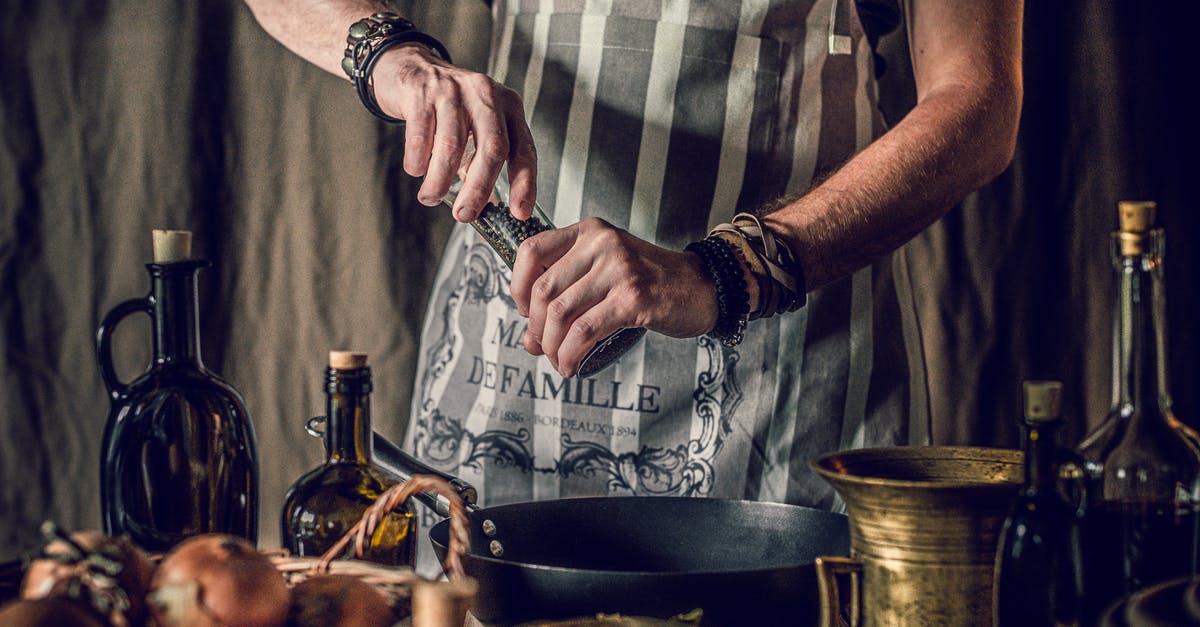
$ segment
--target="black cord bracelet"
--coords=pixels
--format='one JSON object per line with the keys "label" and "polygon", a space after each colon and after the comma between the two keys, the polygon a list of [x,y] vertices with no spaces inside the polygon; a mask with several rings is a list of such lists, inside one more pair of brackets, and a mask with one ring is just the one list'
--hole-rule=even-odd
{"label": "black cord bracelet", "polygon": [[804,273],[795,255],[786,243],[765,226],[756,214],[743,212],[736,215],[731,223],[720,224],[709,232],[709,238],[719,234],[734,238],[731,243],[746,255],[750,271],[757,280],[759,289],[757,310],[752,314],[752,319],[771,316],[778,313],[794,311],[804,306],[806,302],[806,283]]}
{"label": "black cord bracelet", "polygon": [[371,77],[375,64],[385,51],[397,45],[408,43],[417,43],[425,46],[447,62],[451,62],[450,56],[444,45],[434,37],[416,29],[412,23],[396,14],[384,12],[375,14],[351,24],[347,38],[347,46],[341,66],[355,86],[357,94],[367,110],[378,118],[390,123],[400,123],[404,122],[383,112],[378,103],[371,84]]}
{"label": "black cord bracelet", "polygon": [[727,346],[735,346],[742,341],[749,311],[749,297],[742,267],[731,245],[722,239],[711,237],[689,244],[685,250],[698,254],[707,272],[713,280],[717,290],[718,318],[716,326],[707,334]]}

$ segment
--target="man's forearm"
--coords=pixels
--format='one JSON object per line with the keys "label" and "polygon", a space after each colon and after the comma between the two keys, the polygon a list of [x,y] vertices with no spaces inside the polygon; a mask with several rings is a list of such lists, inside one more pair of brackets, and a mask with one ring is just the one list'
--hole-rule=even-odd
{"label": "man's forearm", "polygon": [[900,246],[941,217],[958,201],[996,176],[1010,161],[1019,105],[971,102],[977,96],[948,89],[945,93],[932,95],[892,130],[862,151],[816,188],[766,218],[766,222],[785,239],[796,254],[810,290],[855,271]]}
{"label": "man's forearm", "polygon": [[997,175],[1009,164],[1014,150],[1022,100],[1021,49],[1022,0],[905,0],[918,104],[897,126],[870,145],[810,192],[763,220],[787,241],[800,263],[810,290],[863,267],[901,245],[942,216],[956,202]]}
{"label": "man's forearm", "polygon": [[302,58],[339,77],[346,77],[340,65],[346,43],[347,28],[354,22],[376,12],[388,10],[384,3],[370,0],[245,0],[256,19],[266,32]]}

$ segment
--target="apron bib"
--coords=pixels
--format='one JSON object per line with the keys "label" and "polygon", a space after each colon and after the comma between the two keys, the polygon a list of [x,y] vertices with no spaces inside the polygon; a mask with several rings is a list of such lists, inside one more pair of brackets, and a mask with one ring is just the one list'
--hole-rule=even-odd
{"label": "apron bib", "polygon": [[[509,292],[510,271],[468,225],[458,225],[449,240],[426,317],[406,448],[426,462],[476,485],[482,505],[594,495],[672,495],[768,500],[827,507],[834,505],[834,491],[806,468],[807,460],[825,452],[866,445],[900,444],[921,437],[910,415],[922,410],[908,374],[917,364],[904,349],[914,339],[910,298],[898,296],[895,279],[908,277],[901,263],[891,257],[813,293],[802,311],[749,323],[743,343],[730,349],[706,337],[678,339],[650,333],[614,366],[590,378],[562,379],[544,358],[528,355],[520,345],[527,321],[518,315]],[[539,154],[539,205],[558,226],[597,216],[663,247],[681,249],[736,213],[808,188],[814,178],[833,170],[883,131],[872,76],[872,56],[851,2],[823,0],[668,1],[495,0],[491,75],[522,95]],[[430,572],[432,553],[422,540],[422,570]],[[426,511],[423,531],[438,520]]]}

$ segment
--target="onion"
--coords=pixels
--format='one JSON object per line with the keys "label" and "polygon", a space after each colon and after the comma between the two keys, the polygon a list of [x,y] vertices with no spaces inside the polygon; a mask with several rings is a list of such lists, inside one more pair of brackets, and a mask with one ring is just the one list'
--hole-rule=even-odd
{"label": "onion", "polygon": [[52,597],[37,599],[22,599],[0,606],[0,625],[16,627],[57,627],[68,625],[79,627],[103,627],[104,623],[100,619],[88,606],[79,601],[64,597]]}
{"label": "onion", "polygon": [[388,627],[396,622],[392,596],[354,576],[338,574],[316,575],[293,586],[291,606],[288,619],[289,625],[297,627]]}
{"label": "onion", "polygon": [[68,540],[51,522],[43,526],[44,533],[53,539],[43,549],[40,557],[32,561],[22,581],[19,597],[26,600],[66,597],[89,605],[115,627],[143,624],[147,614],[144,600],[153,568],[149,558],[126,538],[113,538],[94,531],[74,532]]}
{"label": "onion", "polygon": [[284,580],[269,559],[244,538],[223,534],[205,534],[185,540],[172,549],[159,565],[153,576],[148,602],[158,627],[201,627],[222,625],[232,627],[270,627],[283,625],[287,617],[289,602],[289,592]]}

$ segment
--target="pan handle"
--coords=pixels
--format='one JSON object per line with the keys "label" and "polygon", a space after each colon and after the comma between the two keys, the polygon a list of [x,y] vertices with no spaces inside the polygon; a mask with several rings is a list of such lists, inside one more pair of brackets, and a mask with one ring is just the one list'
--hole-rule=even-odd
{"label": "pan handle", "polygon": [[[444,480],[460,497],[469,511],[477,509],[477,491],[473,486],[465,481],[429,466],[403,450],[377,432],[373,432],[372,444],[374,465],[398,481],[406,481],[416,475],[432,475]],[[443,517],[450,517],[450,503],[444,496],[421,492],[413,497]],[[310,435],[320,438],[324,436],[326,416],[317,416],[308,421],[305,428]]]}
{"label": "pan handle", "polygon": [[863,566],[861,562],[852,558],[836,556],[817,557],[815,561],[820,601],[820,624],[824,627],[836,627],[843,624],[841,620],[842,605],[839,592],[838,577],[845,575],[850,575],[850,627],[860,627],[862,623],[862,578]]}

